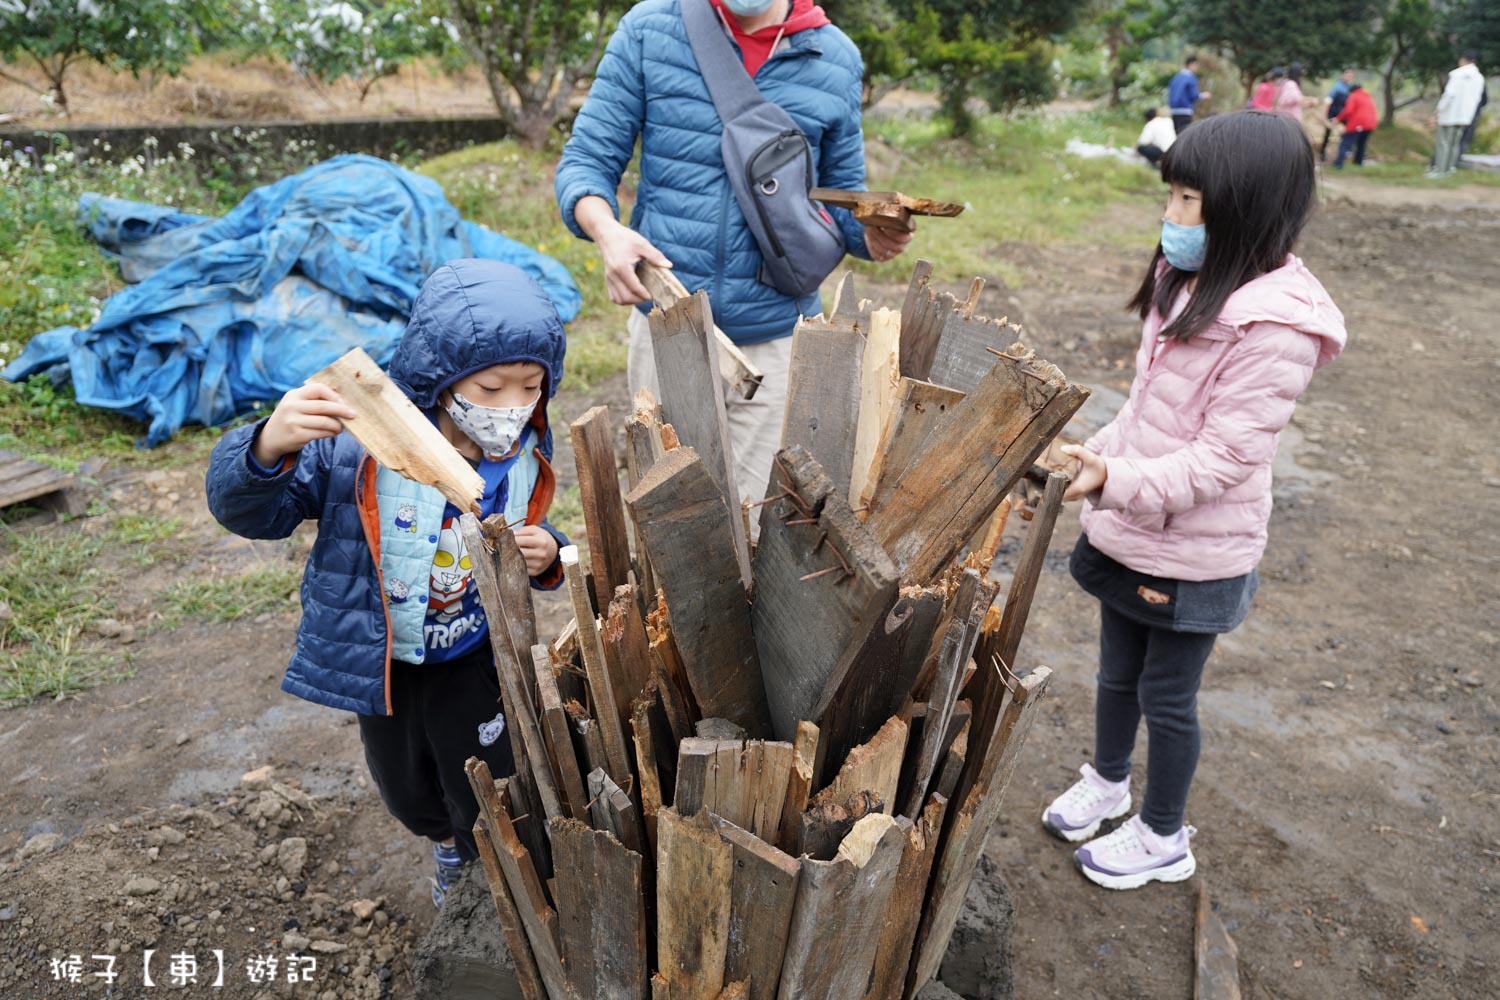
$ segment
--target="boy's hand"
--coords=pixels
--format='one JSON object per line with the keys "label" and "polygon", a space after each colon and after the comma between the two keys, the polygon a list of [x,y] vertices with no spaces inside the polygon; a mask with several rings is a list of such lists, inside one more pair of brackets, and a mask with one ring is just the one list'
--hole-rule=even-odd
{"label": "boy's hand", "polygon": [[355,419],[356,413],[344,403],[334,389],[319,383],[309,383],[288,392],[280,401],[258,436],[252,450],[253,457],[263,468],[274,469],[286,455],[297,453],[311,441],[336,436],[343,428],[342,420]]}
{"label": "boy's hand", "polygon": [[556,560],[558,552],[558,543],[553,535],[540,526],[530,525],[521,525],[512,530],[518,547],[523,555],[529,575],[534,577],[540,575]]}
{"label": "boy's hand", "polygon": [[1059,449],[1062,453],[1078,459],[1079,465],[1073,476],[1072,481],[1065,491],[1064,500],[1069,502],[1085,498],[1103,488],[1108,476],[1107,465],[1103,457],[1080,446],[1066,446]]}

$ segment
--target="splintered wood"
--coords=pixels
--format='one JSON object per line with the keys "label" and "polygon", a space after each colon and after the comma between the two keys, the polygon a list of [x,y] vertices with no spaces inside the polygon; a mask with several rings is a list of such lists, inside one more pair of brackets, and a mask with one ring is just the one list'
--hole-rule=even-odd
{"label": "splintered wood", "polygon": [[[829,317],[802,321],[795,332],[781,452],[744,513],[759,519],[759,544],[749,546],[726,431],[722,373],[727,372],[704,295],[690,296],[661,268],[640,270],[659,306],[651,325],[664,399],[639,394],[618,443],[607,411],[596,407],[572,425],[592,574],[571,545],[561,551],[573,619],[550,645],[539,640],[523,563],[503,523],[461,519],[487,616],[517,773],[498,781],[475,759],[468,773],[481,813],[474,831],[502,933],[527,1000],[591,997],[669,1000],[911,1000],[936,973],[1051,671],[1020,666],[1021,644],[1067,479],[1054,474],[1032,514],[1002,609],[988,572],[1011,517],[1010,491],[1053,437],[1087,394],[1011,339],[1014,329],[976,314],[981,282],[963,300],[931,289],[931,266],[919,262],[900,312],[860,299],[846,275]],[[624,444],[626,493],[621,496],[618,444]]]}

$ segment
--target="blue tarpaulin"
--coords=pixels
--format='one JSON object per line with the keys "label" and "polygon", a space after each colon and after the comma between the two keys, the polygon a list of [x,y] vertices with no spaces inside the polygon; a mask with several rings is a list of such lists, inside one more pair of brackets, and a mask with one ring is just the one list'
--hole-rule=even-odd
{"label": "blue tarpaulin", "polygon": [[15,382],[41,372],[60,382],[71,380],[79,403],[118,411],[150,423],[144,444],[154,447],[188,422],[216,426],[280,396],[356,345],[384,365],[397,345],[422,282],[441,264],[455,258],[480,257],[510,262],[536,277],[566,323],[577,314],[582,298],[561,263],[523,244],[461,219],[436,182],[374,157],[340,156],[253,191],[222,219],[188,215],[174,209],[85,194],[79,203],[84,223],[104,250],[117,257],[129,286],[107,300],[91,328],[62,327],[37,335],[0,376]]}

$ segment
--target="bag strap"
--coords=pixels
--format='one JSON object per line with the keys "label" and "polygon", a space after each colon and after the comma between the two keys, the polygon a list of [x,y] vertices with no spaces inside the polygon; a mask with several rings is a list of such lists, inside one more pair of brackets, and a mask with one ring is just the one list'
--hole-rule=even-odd
{"label": "bag strap", "polygon": [[742,59],[726,35],[724,27],[710,0],[680,0],[681,14],[692,51],[721,121],[726,124],[750,109],[765,102],[745,67]]}

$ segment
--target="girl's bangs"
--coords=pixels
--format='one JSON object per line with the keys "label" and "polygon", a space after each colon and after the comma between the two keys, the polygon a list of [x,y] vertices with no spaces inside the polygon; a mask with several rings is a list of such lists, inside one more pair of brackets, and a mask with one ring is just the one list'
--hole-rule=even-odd
{"label": "girl's bangs", "polygon": [[1202,191],[1205,186],[1205,179],[1211,175],[1207,162],[1209,158],[1206,154],[1206,143],[1192,141],[1190,127],[1175,141],[1162,158],[1161,173],[1163,181],[1169,184],[1178,184]]}

